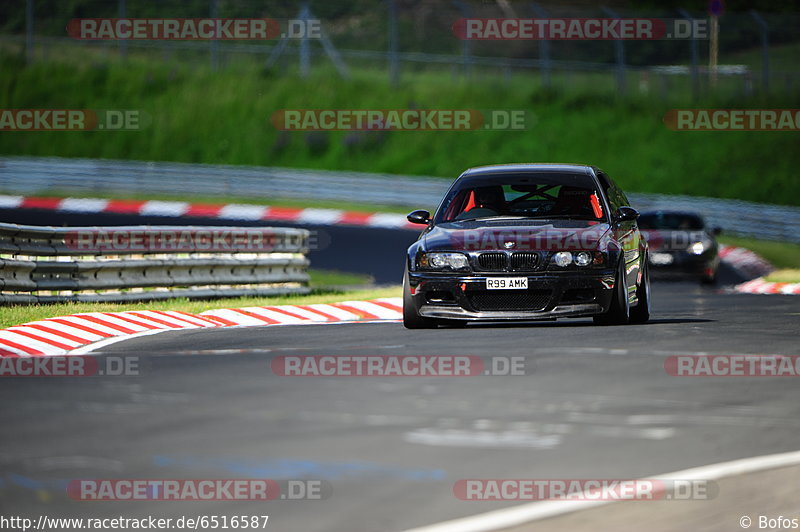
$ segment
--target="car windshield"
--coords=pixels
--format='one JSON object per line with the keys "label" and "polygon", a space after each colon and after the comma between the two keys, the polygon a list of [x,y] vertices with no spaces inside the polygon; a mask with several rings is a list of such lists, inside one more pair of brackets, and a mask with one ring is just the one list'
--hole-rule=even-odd
{"label": "car windshield", "polygon": [[463,178],[450,192],[437,213],[436,222],[441,223],[487,218],[508,217],[543,218],[572,218],[592,220],[602,220],[604,215],[603,202],[592,177],[581,174],[561,174],[528,173],[524,174],[502,174]]}
{"label": "car windshield", "polygon": [[703,220],[697,215],[685,213],[642,213],[638,219],[638,224],[640,229],[651,230],[702,230],[704,226]]}

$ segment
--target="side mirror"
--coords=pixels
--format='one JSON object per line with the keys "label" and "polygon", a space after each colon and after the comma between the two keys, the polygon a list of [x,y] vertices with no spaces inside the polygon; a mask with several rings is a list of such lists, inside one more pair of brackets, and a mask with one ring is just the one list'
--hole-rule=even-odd
{"label": "side mirror", "polygon": [[711,230],[711,234],[714,236],[718,236],[722,233],[722,229],[719,227],[713,227]]}
{"label": "side mirror", "polygon": [[412,212],[407,215],[407,220],[412,223],[417,224],[427,225],[430,221],[430,213],[425,210],[417,210]]}
{"label": "side mirror", "polygon": [[615,221],[632,221],[636,220],[639,216],[638,211],[630,207],[626,206],[621,206],[617,211],[614,217]]}

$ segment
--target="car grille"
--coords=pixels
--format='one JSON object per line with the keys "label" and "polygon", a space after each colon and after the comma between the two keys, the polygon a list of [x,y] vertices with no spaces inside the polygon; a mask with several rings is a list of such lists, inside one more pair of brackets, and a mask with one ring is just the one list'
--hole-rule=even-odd
{"label": "car grille", "polygon": [[487,253],[483,253],[478,256],[478,264],[480,269],[484,271],[503,271],[506,269],[507,261],[507,254],[500,252],[489,252]]}
{"label": "car grille", "polygon": [[467,296],[471,304],[477,311],[530,310],[541,310],[545,308],[551,297],[551,290],[528,290],[519,292],[503,291],[480,291]]}
{"label": "car grille", "polygon": [[538,254],[533,252],[516,252],[511,255],[511,269],[517,271],[530,271],[535,270],[538,262]]}

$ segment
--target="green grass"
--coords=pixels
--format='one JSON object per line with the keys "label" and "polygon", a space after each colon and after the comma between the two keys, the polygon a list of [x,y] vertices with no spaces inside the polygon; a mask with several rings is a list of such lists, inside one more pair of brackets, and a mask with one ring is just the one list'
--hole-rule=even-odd
{"label": "green grass", "polygon": [[319,270],[311,269],[308,271],[310,278],[309,286],[313,289],[318,288],[327,288],[341,286],[362,286],[372,284],[373,280],[371,276],[346,272],[342,272],[330,270]]}
{"label": "green grass", "polygon": [[748,249],[754,252],[769,262],[777,268],[795,268],[800,267],[800,245],[792,243],[758,240],[750,238],[727,235],[718,237],[719,242],[727,245],[743,247]]}
{"label": "green grass", "polygon": [[[468,83],[444,71],[406,71],[398,88],[389,87],[385,71],[353,69],[352,80],[340,80],[325,62],[318,61],[309,79],[301,80],[290,70],[285,75],[265,70],[254,61],[237,63],[216,73],[196,64],[148,62],[132,53],[127,65],[87,53],[78,60],[64,50],[61,61],[40,61],[26,68],[15,54],[0,53],[0,108],[51,108],[140,109],[153,118],[147,130],[135,132],[3,132],[0,136],[0,154],[106,158],[293,167],[440,176],[452,179],[467,167],[500,162],[559,161],[593,163],[603,168],[628,191],[668,193],[744,199],[761,202],[800,205],[800,183],[795,174],[800,161],[796,132],[674,132],[661,122],[668,109],[687,107],[800,108],[799,94],[780,93],[770,98],[742,96],[733,86],[716,95],[692,102],[683,88],[673,86],[665,96],[653,89],[650,94],[638,94],[633,74],[630,93],[624,98],[616,94],[611,75],[557,75],[557,89],[543,89],[536,74],[482,75]],[[276,110],[323,108],[385,109],[410,107],[429,109],[523,109],[534,118],[525,131],[395,131],[384,134],[321,133],[309,139],[305,132],[281,134],[268,121]],[[356,148],[345,144],[347,138],[360,138]],[[414,203],[413,190],[409,190],[409,205]]]}
{"label": "green grass", "polygon": [[0,329],[32,321],[53,317],[88,312],[115,312],[135,310],[172,310],[196,313],[219,308],[235,308],[253,306],[269,306],[287,304],[299,304],[333,303],[348,300],[361,300],[388,297],[398,297],[402,294],[399,286],[386,288],[348,291],[332,290],[319,290],[315,293],[301,296],[284,296],[256,298],[248,297],[209,301],[190,301],[186,299],[153,302],[112,304],[108,303],[70,303],[47,305],[18,306],[0,307]]}
{"label": "green grass", "polygon": [[796,283],[800,283],[800,269],[780,269],[782,270],[777,270],[769,274],[766,278],[767,281],[773,282]]}

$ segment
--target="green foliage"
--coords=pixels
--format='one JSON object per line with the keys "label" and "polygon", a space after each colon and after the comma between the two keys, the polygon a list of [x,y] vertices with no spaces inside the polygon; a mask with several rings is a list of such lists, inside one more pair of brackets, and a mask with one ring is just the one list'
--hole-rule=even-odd
{"label": "green foliage", "polygon": [[[78,62],[57,57],[25,67],[14,54],[0,54],[0,108],[53,108],[140,109],[153,119],[145,130],[136,132],[0,132],[0,154],[104,158],[300,167],[454,177],[468,167],[489,163],[550,161],[591,163],[602,167],[629,191],[713,196],[800,206],[800,183],[795,174],[800,161],[796,132],[674,132],[661,122],[666,110],[683,107],[798,108],[797,95],[786,94],[765,98],[745,98],[732,89],[699,101],[691,100],[687,87],[673,86],[665,97],[654,84],[649,93],[630,92],[624,99],[616,93],[612,76],[587,75],[555,76],[553,89],[542,88],[534,76],[478,77],[470,82],[439,72],[404,72],[400,87],[390,88],[383,70],[354,70],[352,80],[342,81],[327,65],[317,62],[310,78],[302,81],[290,70],[279,74],[263,70],[259,63],[235,63],[216,73],[192,63],[154,63],[132,53],[128,63],[103,60],[88,53]],[[409,107],[425,109],[522,109],[532,118],[525,131],[395,131],[382,133],[326,132],[309,135],[304,132],[279,132],[269,121],[278,109],[388,109]]]}

